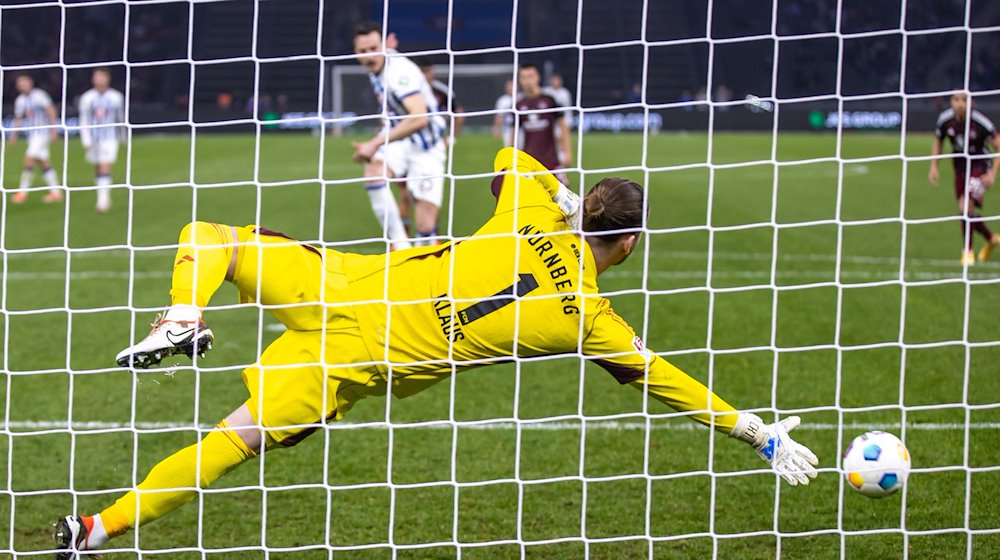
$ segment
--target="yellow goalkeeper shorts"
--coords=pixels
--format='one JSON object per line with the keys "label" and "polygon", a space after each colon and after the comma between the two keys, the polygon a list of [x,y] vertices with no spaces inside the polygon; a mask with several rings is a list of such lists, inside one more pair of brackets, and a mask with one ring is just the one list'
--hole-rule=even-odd
{"label": "yellow goalkeeper shorts", "polygon": [[268,445],[295,445],[330,420],[340,420],[357,401],[364,397],[385,394],[385,376],[380,373],[367,349],[353,308],[348,304],[338,304],[338,290],[344,285],[342,253],[330,250],[321,251],[262,228],[250,226],[235,229],[234,239],[240,243],[234,279],[244,301],[258,300],[289,329],[265,349],[257,364],[244,370],[243,378],[250,395],[247,405],[257,424],[264,428]]}
{"label": "yellow goalkeeper shorts", "polygon": [[364,344],[361,332],[352,318],[346,316],[334,321],[326,331],[289,330],[267,347],[258,364],[243,371],[243,378],[250,395],[246,403],[257,424],[264,428],[267,444],[289,446],[297,444],[328,421],[342,419],[357,401],[368,396],[385,395],[385,379],[378,371]]}

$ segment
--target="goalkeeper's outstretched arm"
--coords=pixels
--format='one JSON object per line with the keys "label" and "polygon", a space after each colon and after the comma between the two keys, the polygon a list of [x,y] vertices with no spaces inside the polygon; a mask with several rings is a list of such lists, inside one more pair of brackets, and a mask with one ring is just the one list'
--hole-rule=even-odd
{"label": "goalkeeper's outstretched arm", "polygon": [[[790,417],[772,424],[766,424],[756,414],[740,412],[699,382],[661,358],[650,353],[628,324],[613,311],[605,298],[590,295],[588,317],[594,317],[583,342],[583,354],[592,356],[622,384],[631,384],[678,411],[689,412],[693,419],[752,445],[759,455],[792,485],[805,484],[816,475],[817,458],[810,450],[790,438],[788,432],[798,425],[799,417]],[[637,246],[647,212],[644,189],[634,182],[619,178],[605,178],[591,189],[583,200],[559,181],[533,157],[512,147],[498,151],[493,168],[499,174],[494,181],[494,194],[498,196],[497,213],[508,212],[516,206],[526,206],[538,203],[536,189],[522,190],[516,195],[518,181],[541,185],[549,197],[564,213],[571,228],[582,232],[593,254],[598,275],[626,259]]]}
{"label": "goalkeeper's outstretched arm", "polygon": [[[582,346],[583,354],[592,356],[620,382],[648,391],[650,395],[677,410],[690,413],[693,419],[748,443],[791,485],[806,484],[816,475],[817,458],[809,449],[791,439],[787,433],[799,424],[799,417],[790,417],[772,424],[766,424],[755,414],[736,411],[733,407],[698,381],[649,351],[631,327],[612,310],[607,299],[599,296],[585,296],[588,318],[592,317],[593,324],[583,326],[587,329]],[[591,250],[598,275],[612,266],[622,263],[636,248],[646,215],[645,192],[638,184],[622,178],[605,178],[590,190],[582,203],[571,209],[578,217],[585,239]],[[515,153],[518,173],[523,173],[521,160],[528,161],[527,170],[537,174],[554,201],[560,196],[560,184],[536,162],[523,154]]]}
{"label": "goalkeeper's outstretched arm", "polygon": [[692,419],[734,438],[749,443],[790,485],[808,484],[810,478],[815,478],[818,459],[809,449],[790,438],[788,432],[799,424],[799,417],[790,417],[773,424],[767,424],[756,414],[739,411],[704,385],[670,363],[646,349],[641,339],[610,307],[607,299],[600,298],[594,324],[584,341],[583,350],[586,355],[600,356],[594,360],[621,383],[631,385],[676,410],[689,413]]}

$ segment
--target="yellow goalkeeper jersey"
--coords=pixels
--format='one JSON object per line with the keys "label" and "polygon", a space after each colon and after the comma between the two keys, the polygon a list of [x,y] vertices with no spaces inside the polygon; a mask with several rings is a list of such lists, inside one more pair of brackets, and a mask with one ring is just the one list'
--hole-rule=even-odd
{"label": "yellow goalkeeper jersey", "polygon": [[710,411],[722,414],[714,420],[720,429],[735,425],[734,409],[692,378],[649,351],[631,327],[613,311],[609,301],[598,294],[596,264],[588,244],[571,229],[559,207],[551,200],[560,184],[541,164],[525,153],[509,148],[499,151],[494,163],[499,191],[495,212],[491,219],[471,237],[435,247],[416,248],[384,255],[339,254],[328,262],[328,270],[340,278],[329,283],[333,298],[353,307],[370,354],[378,361],[379,371],[390,377],[394,395],[404,398],[456,372],[518,357],[575,354],[591,358],[623,384],[648,385],[651,394],[678,410],[692,411],[699,422],[712,423]]}

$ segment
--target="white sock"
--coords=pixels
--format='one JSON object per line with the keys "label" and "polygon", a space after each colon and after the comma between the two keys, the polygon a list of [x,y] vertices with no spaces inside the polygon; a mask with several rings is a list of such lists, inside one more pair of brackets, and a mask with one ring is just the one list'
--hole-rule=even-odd
{"label": "white sock", "polygon": [[25,190],[29,188],[33,182],[34,174],[34,169],[24,169],[21,174],[19,187],[21,190]]}
{"label": "white sock", "polygon": [[165,320],[181,322],[194,322],[199,320],[201,316],[201,311],[197,306],[185,304],[176,304],[169,307],[166,312],[164,318]]}
{"label": "white sock", "polygon": [[49,168],[43,172],[43,178],[48,186],[53,189],[58,186],[58,176],[53,168]]}
{"label": "white sock", "polygon": [[366,185],[374,213],[382,226],[385,233],[395,249],[405,249],[411,246],[403,224],[397,202],[391,191],[385,183]]}
{"label": "white sock", "polygon": [[417,236],[414,243],[415,246],[427,246],[436,245],[438,242],[437,238],[438,234],[437,228],[428,232],[416,231]]}
{"label": "white sock", "polygon": [[86,549],[91,550],[98,548],[104,544],[110,539],[104,527],[100,514],[98,514],[93,516],[93,525],[88,534],[86,541]]}
{"label": "white sock", "polygon": [[109,187],[111,183],[111,177],[108,175],[98,175],[96,181],[98,187],[97,192],[97,205],[106,207],[110,206],[111,202],[110,188]]}

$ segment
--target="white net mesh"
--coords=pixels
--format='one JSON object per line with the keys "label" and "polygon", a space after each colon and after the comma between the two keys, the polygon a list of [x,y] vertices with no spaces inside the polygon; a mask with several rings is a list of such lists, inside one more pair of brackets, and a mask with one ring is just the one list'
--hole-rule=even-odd
{"label": "white net mesh", "polygon": [[[797,438],[821,456],[820,477],[807,488],[784,487],[747,446],[710,433],[662,404],[623,387],[578,356],[522,359],[462,375],[407,400],[365,400],[342,422],[323,423],[300,445],[244,465],[165,518],[108,544],[123,557],[167,552],[181,557],[426,558],[988,558],[1000,555],[998,339],[1000,265],[991,259],[964,267],[952,185],[954,155],[945,141],[939,189],[927,185],[932,132],[953,91],[967,91],[985,116],[1000,116],[1000,7],[989,1],[822,2],[656,1],[513,3],[471,1],[109,2],[2,2],[0,44],[5,134],[12,134],[16,76],[27,73],[53,97],[63,137],[51,144],[51,162],[67,200],[45,205],[41,162],[34,162],[26,201],[15,205],[29,131],[0,151],[6,199],[0,223],[3,354],[0,389],[0,557],[52,554],[48,525],[63,514],[97,512],[140,481],[157,461],[202,436],[247,396],[240,375],[284,329],[262,305],[235,303],[235,290],[224,286],[206,314],[219,341],[209,358],[135,376],[112,366],[114,353],[145,335],[144,323],[165,304],[178,229],[192,220],[266,226],[341,251],[380,252],[387,240],[370,212],[350,143],[368,138],[382,115],[351,50],[351,25],[371,17],[399,33],[402,53],[428,59],[464,106],[468,128],[449,148],[441,235],[468,236],[490,216],[495,100],[523,62],[537,63],[545,80],[558,72],[572,93],[572,184],[581,190],[603,176],[622,175],[647,185],[651,210],[638,255],[601,277],[601,290],[651,347],[734,404],[766,418],[802,415]],[[78,138],[77,102],[98,66],[125,95],[125,137],[111,173],[112,210],[94,213],[99,183]],[[876,502],[854,493],[840,472],[842,450],[857,434],[874,429],[894,432],[909,446],[915,469],[902,493]],[[996,214],[990,192],[976,222],[989,224]],[[972,231],[977,251],[987,242]]]}

